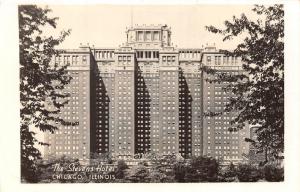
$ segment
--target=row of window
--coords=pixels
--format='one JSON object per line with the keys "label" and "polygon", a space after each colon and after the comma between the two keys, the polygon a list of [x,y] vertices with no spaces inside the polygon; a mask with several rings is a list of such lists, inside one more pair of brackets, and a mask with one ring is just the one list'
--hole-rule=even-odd
{"label": "row of window", "polygon": [[164,62],[170,63],[174,63],[175,61],[175,56],[162,56],[162,60],[164,64]]}
{"label": "row of window", "polygon": [[[216,92],[212,92],[216,95],[228,94],[228,92],[220,91],[214,91]],[[208,90],[207,95],[210,95],[212,93],[209,91]]]}
{"label": "row of window", "polygon": [[102,51],[96,51],[95,53],[95,57],[98,58],[105,58],[103,59],[107,58],[111,58],[110,59],[114,57],[114,51],[108,51],[102,50],[104,51],[100,50]]}
{"label": "row of window", "polygon": [[[212,109],[214,109],[218,111],[219,110],[225,110],[227,108],[225,107],[212,107]],[[211,107],[209,106],[208,105],[207,110],[211,110]]]}
{"label": "row of window", "polygon": [[159,58],[159,52],[157,51],[137,51],[137,58]]}
{"label": "row of window", "polygon": [[196,58],[200,57],[201,53],[201,51],[196,51],[193,50],[189,51],[181,51],[179,52],[179,56],[183,58]]}
{"label": "row of window", "polygon": [[[214,59],[214,64],[217,65],[221,65],[221,61],[223,61],[223,64],[236,64],[234,65],[238,64],[238,59],[237,57],[233,57],[223,56],[217,55],[219,56],[215,56],[213,57]],[[212,64],[212,60],[212,56],[207,56],[207,63],[208,65]]]}
{"label": "row of window", "polygon": [[160,31],[137,31],[136,34],[136,40],[139,41],[158,41],[160,38]]}
{"label": "row of window", "polygon": [[87,64],[87,56],[85,55],[63,55],[59,56],[56,56],[55,59],[55,63],[60,64],[62,64],[63,62],[64,65],[69,64],[76,65],[83,64]]}
{"label": "row of window", "polygon": [[131,56],[118,56],[118,61],[121,62],[129,62],[127,63],[131,62]]}

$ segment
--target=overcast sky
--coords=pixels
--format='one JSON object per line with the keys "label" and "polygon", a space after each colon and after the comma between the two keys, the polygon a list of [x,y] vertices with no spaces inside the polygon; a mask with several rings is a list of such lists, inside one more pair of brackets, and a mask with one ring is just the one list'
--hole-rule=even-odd
{"label": "overcast sky", "polygon": [[229,42],[223,42],[221,36],[210,33],[205,30],[205,26],[210,25],[222,27],[225,20],[232,20],[232,15],[240,16],[242,12],[250,17],[254,17],[251,10],[252,5],[188,5],[184,6],[180,5],[153,6],[137,5],[133,6],[125,5],[64,5],[57,6],[49,6],[53,11],[51,15],[59,17],[58,26],[57,30],[68,29],[72,30],[71,35],[62,43],[61,48],[78,48],[80,43],[88,43],[97,47],[117,47],[126,41],[126,27],[137,24],[141,25],[144,24],[148,25],[153,24],[166,24],[171,27],[172,33],[172,41],[175,46],[186,48],[199,48],[203,45],[216,43],[217,48],[228,49],[233,49],[236,45],[239,39]]}

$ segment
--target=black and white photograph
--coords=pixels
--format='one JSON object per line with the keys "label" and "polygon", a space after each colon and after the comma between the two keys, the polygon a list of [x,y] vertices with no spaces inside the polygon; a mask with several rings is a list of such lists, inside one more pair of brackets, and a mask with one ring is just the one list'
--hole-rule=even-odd
{"label": "black and white photograph", "polygon": [[[287,9],[290,5],[283,2],[250,3],[156,4],[80,3],[76,4],[41,2],[15,4],[17,38],[15,42],[17,58],[16,103],[18,113],[16,130],[19,138],[14,140],[20,150],[13,150],[20,163],[14,166],[18,171],[19,177],[14,176],[21,185],[39,186],[57,184],[75,184],[83,186],[106,183],[106,187],[117,184],[141,183],[145,185],[163,183],[170,186],[181,183],[219,185],[235,185],[246,184],[252,186],[264,184],[283,185],[289,182],[293,161],[289,161],[291,154],[298,158],[297,146],[287,147],[287,135],[293,139],[294,121],[285,113],[292,108],[286,106],[293,98],[293,91],[286,93],[286,61],[291,62],[293,57],[286,58],[287,51],[291,50],[289,40],[286,44]],[[297,73],[287,71],[289,80]]]}

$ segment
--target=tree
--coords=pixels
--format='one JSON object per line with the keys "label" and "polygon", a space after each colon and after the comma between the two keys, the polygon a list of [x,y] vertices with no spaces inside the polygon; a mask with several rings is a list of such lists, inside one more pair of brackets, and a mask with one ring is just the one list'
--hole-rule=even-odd
{"label": "tree", "polygon": [[127,174],[125,179],[132,182],[137,183],[148,183],[150,180],[150,173],[148,167],[143,164],[144,163],[139,163],[138,165],[133,167],[129,170],[128,169],[128,174]]}
{"label": "tree", "polygon": [[266,165],[263,169],[264,173],[264,177],[266,181],[275,182],[284,181],[284,169],[276,166],[274,165]]}
{"label": "tree", "polygon": [[186,168],[186,162],[184,161],[180,162],[180,161],[175,164],[173,170],[174,168],[174,176],[175,174],[174,179],[178,182],[185,182]]}
{"label": "tree", "polygon": [[192,157],[190,161],[188,166],[186,168],[185,181],[188,182],[215,182],[217,181],[218,171],[219,165],[217,161],[211,157],[204,157],[201,156],[197,157]]}
{"label": "tree", "polygon": [[53,132],[58,129],[57,125],[70,123],[61,118],[57,115],[61,109],[68,101],[68,95],[60,92],[71,79],[67,74],[66,70],[67,66],[58,66],[57,64],[51,65],[50,62],[53,57],[60,53],[54,48],[61,43],[71,31],[62,31],[59,37],[57,38],[51,36],[45,37],[43,31],[43,27],[48,26],[56,29],[56,22],[58,18],[51,18],[47,16],[51,10],[47,8],[40,8],[34,5],[23,5],[18,8],[19,26],[19,41],[20,63],[20,97],[21,107],[20,111],[21,123],[20,131],[21,137],[21,173],[22,179],[31,182],[36,182],[35,176],[36,168],[35,161],[41,158],[41,152],[36,148],[36,144],[47,145],[47,144],[36,139],[36,130]]}
{"label": "tree", "polygon": [[124,179],[125,175],[125,170],[129,168],[125,161],[123,160],[119,160],[117,163],[117,167],[115,171],[115,175],[117,179]]}
{"label": "tree", "polygon": [[113,161],[111,153],[107,152],[108,153],[100,153],[102,154],[96,153],[91,153],[90,158],[90,164],[96,164],[103,163],[112,164],[113,162]]}
{"label": "tree", "polygon": [[225,177],[235,177],[236,175],[236,169],[233,163],[231,162],[229,166],[228,165],[227,169],[225,173]]}
{"label": "tree", "polygon": [[230,164],[223,168],[221,166],[218,172],[219,176],[218,180],[221,182],[232,182],[236,180],[237,172],[235,165],[231,162]]}
{"label": "tree", "polygon": [[150,181],[153,182],[166,182],[170,183],[175,181],[175,175],[177,170],[176,168],[177,160],[178,162],[176,155],[172,154],[168,155],[161,155],[155,154],[157,155],[152,156],[150,160],[152,169],[151,168],[150,175],[152,180]]}
{"label": "tree", "polygon": [[[223,41],[230,40],[235,37],[244,38],[242,43],[239,44],[233,52],[224,51],[225,55],[240,57],[244,63],[242,67],[244,73],[236,75],[222,73],[208,67],[202,67],[206,73],[215,74],[211,82],[229,82],[228,86],[223,90],[234,93],[236,97],[230,98],[230,101],[225,110],[227,112],[234,111],[238,111],[238,115],[231,123],[236,123],[241,130],[247,122],[252,125],[259,125],[256,131],[257,137],[257,141],[252,141],[260,153],[266,151],[268,156],[277,158],[283,154],[284,146],[284,51],[284,14],[283,5],[276,5],[267,7],[256,5],[252,10],[259,18],[255,21],[249,20],[245,14],[242,14],[240,18],[234,16],[232,22],[225,20],[225,29],[219,29],[213,26],[207,26],[206,29],[213,33],[224,35]],[[213,116],[217,114],[209,114]]]}
{"label": "tree", "polygon": [[238,166],[237,175],[237,176],[240,182],[257,182],[258,180],[263,178],[262,175],[261,170],[256,167],[253,166],[248,164],[241,164]]}
{"label": "tree", "polygon": [[[72,164],[77,167],[81,167],[78,159],[74,159],[64,155],[60,157],[52,157],[47,160],[40,160],[36,161],[37,170],[36,172],[38,179],[39,182],[44,183],[75,183],[86,182],[88,181],[87,176],[83,177],[84,179],[73,179],[67,178],[69,179],[63,178],[57,179],[53,178],[54,173],[55,174],[60,175],[74,175],[74,178],[81,173],[79,172],[68,170],[67,170],[69,165]],[[59,172],[54,170],[55,165],[60,165],[58,166],[63,167],[63,171]]]}

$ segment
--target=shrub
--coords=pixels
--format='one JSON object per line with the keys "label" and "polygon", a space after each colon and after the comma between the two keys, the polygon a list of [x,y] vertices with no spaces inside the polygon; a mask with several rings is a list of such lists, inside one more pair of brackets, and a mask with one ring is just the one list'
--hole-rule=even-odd
{"label": "shrub", "polygon": [[218,177],[218,181],[221,182],[231,182],[236,181],[237,171],[237,170],[234,164],[232,162],[231,164],[222,169],[219,170]]}
{"label": "shrub", "polygon": [[210,157],[192,157],[190,163],[187,167],[186,169],[185,180],[187,182],[216,182],[218,179],[218,162],[214,159]]}
{"label": "shrub", "polygon": [[127,174],[126,175],[125,180],[136,183],[145,183],[150,182],[150,173],[147,167],[142,164],[138,164],[138,165],[129,169]]}
{"label": "shrub", "polygon": [[[44,183],[70,183],[83,182],[87,182],[85,177],[83,180],[71,179],[59,178],[61,179],[54,179],[52,176],[55,174],[61,174],[78,175],[79,173],[80,172],[73,171],[69,171],[67,170],[69,165],[72,164],[76,167],[80,166],[80,163],[78,159],[74,159],[65,155],[64,155],[60,157],[51,157],[47,160],[44,160],[36,162],[38,169],[38,170],[37,174],[39,178],[39,182]],[[54,169],[55,165],[60,165],[58,166],[63,167],[63,171],[55,171]]]}
{"label": "shrub", "polygon": [[117,167],[115,171],[115,175],[117,179],[123,179],[125,175],[125,170],[129,168],[124,160],[119,160],[117,163]]}
{"label": "shrub", "polygon": [[266,180],[272,182],[276,182],[283,181],[284,179],[284,169],[282,168],[277,167],[273,165],[266,165],[264,168],[264,176]]}
{"label": "shrub", "polygon": [[185,181],[186,171],[186,167],[184,163],[182,162],[177,162],[174,166],[173,168],[174,172],[174,179],[178,182],[183,182]]}
{"label": "shrub", "polygon": [[251,165],[245,164],[240,164],[238,167],[237,174],[238,180],[241,182],[255,182],[262,178],[261,170]]}

